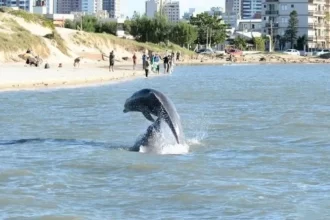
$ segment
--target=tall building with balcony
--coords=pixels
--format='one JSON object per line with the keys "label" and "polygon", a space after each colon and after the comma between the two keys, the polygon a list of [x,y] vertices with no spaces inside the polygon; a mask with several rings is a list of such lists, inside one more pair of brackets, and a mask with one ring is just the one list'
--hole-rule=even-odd
{"label": "tall building with balcony", "polygon": [[170,22],[174,22],[175,23],[180,21],[180,5],[178,1],[165,1],[161,7],[162,13],[167,17]]}
{"label": "tall building with balcony", "polygon": [[103,0],[103,10],[104,10],[108,11],[110,18],[119,18],[120,16],[120,0]]}
{"label": "tall building with balcony", "polygon": [[261,12],[262,4],[262,0],[242,0],[242,7],[241,11],[242,15],[241,17],[244,19],[253,19],[261,18]]}
{"label": "tall building with balcony", "polygon": [[82,12],[86,12],[88,14],[94,14],[98,12],[98,11],[102,11],[103,0],[81,0],[81,6],[82,6],[81,10]]}
{"label": "tall building with balcony", "polygon": [[308,39],[307,46],[310,48],[329,48],[329,22],[326,22],[326,12],[329,12],[329,8],[330,2],[329,0],[263,0],[262,15],[262,20],[263,32],[266,34],[270,34],[274,37],[279,36],[284,36],[286,29],[287,31],[288,24],[290,17],[289,18],[290,13],[294,10],[298,13],[298,36],[306,35]]}

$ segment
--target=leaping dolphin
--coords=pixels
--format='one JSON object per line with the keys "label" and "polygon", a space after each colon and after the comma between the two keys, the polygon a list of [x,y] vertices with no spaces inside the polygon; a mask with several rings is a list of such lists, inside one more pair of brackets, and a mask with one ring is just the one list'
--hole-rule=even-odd
{"label": "leaping dolphin", "polygon": [[[142,90],[135,92],[131,97],[127,99],[125,103],[123,112],[126,113],[131,111],[135,111],[140,112],[150,121],[154,123],[149,127],[145,136],[151,135],[153,129],[160,130],[160,125],[162,119],[167,123],[173,134],[178,144],[184,144],[184,135],[181,124],[180,117],[177,112],[175,107],[171,100],[162,93],[154,89],[142,89]],[[151,116],[153,115],[157,117],[156,120]]]}

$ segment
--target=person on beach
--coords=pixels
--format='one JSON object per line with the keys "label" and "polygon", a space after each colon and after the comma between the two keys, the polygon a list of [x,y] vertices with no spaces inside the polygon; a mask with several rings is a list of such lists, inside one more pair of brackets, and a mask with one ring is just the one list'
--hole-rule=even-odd
{"label": "person on beach", "polygon": [[165,55],[167,56],[164,56],[163,60],[164,66],[164,74],[167,73],[168,73],[169,69],[169,55]]}
{"label": "person on beach", "polygon": [[133,60],[133,70],[135,70],[136,64],[136,60],[137,58],[135,53],[134,53],[132,58]]}
{"label": "person on beach", "polygon": [[145,66],[146,59],[147,57],[145,53],[145,51],[142,56],[142,68],[145,70],[146,67]]}
{"label": "person on beach", "polygon": [[115,56],[113,50],[110,52],[109,59],[109,73],[112,69],[112,72],[114,72],[114,68]]}
{"label": "person on beach", "polygon": [[160,67],[159,66],[160,58],[158,54],[155,54],[153,62],[155,73],[156,71],[159,75]]}
{"label": "person on beach", "polygon": [[177,51],[176,57],[176,61],[179,61],[180,59],[180,51]]}
{"label": "person on beach", "polygon": [[146,57],[145,64],[145,74],[147,78],[149,73],[150,67],[150,61],[149,57]]}

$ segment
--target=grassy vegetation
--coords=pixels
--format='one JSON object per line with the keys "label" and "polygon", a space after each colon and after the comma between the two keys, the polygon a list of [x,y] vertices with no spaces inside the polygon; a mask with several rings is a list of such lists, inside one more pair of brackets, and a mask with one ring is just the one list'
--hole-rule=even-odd
{"label": "grassy vegetation", "polygon": [[77,32],[78,33],[74,34],[72,39],[75,43],[85,45],[85,46],[99,48],[99,45],[108,45],[110,50],[112,45],[117,45],[125,48],[129,51],[142,51],[146,49],[150,51],[157,52],[163,52],[167,50],[174,51],[180,51],[184,55],[194,55],[194,52],[171,43],[167,47],[165,44],[143,43],[137,42],[137,41],[119,38],[113,35],[107,34]]}
{"label": "grassy vegetation", "polygon": [[2,12],[14,15],[15,16],[23,18],[26,22],[30,22],[37,23],[43,26],[44,27],[52,29],[52,30],[56,28],[55,27],[52,21],[53,20],[48,19],[41,15],[37,14],[33,14],[23,10],[14,10],[10,8],[2,7],[0,8],[0,12]]}
{"label": "grassy vegetation", "polygon": [[11,19],[1,19],[2,24],[7,27],[7,29],[12,31],[12,33],[0,32],[0,51],[9,52],[14,52],[24,50],[30,48],[37,54],[41,56],[47,56],[51,53],[47,47],[41,39],[41,38],[32,34],[28,31],[20,26],[15,20]]}
{"label": "grassy vegetation", "polygon": [[51,34],[48,34],[44,36],[44,37],[55,41],[56,43],[56,47],[64,54],[70,56],[68,52],[68,49],[65,43],[65,42],[60,35],[55,29]]}
{"label": "grassy vegetation", "polygon": [[[27,22],[35,23],[52,30],[52,34],[49,34],[44,37],[55,41],[58,49],[64,54],[69,55],[67,47],[64,41],[61,37],[56,31],[52,21],[46,18],[41,15],[35,14],[30,13],[23,10],[13,10],[10,8],[0,7],[0,14],[1,12],[13,15],[17,17],[21,17]],[[30,33],[21,26],[17,24],[13,19],[7,26],[11,28],[13,32],[17,32],[10,35],[10,38],[7,34],[1,33],[1,39],[7,39],[7,42],[12,36],[14,40],[18,36],[24,35],[23,39],[17,41],[16,45],[0,45],[0,50],[6,48],[6,50],[10,50],[10,48],[17,48],[17,50],[22,46],[26,46],[28,40],[31,40],[29,44],[31,48],[34,45],[42,45],[46,47],[46,45],[41,42],[40,37],[35,36]],[[30,34],[24,34],[28,32]]]}

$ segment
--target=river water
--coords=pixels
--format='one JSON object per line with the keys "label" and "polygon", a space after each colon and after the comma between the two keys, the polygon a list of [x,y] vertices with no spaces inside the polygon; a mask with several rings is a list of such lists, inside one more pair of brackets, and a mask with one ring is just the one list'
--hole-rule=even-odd
{"label": "river water", "polygon": [[[95,87],[13,92],[0,93],[1,110],[0,115],[0,219],[293,219],[330,219],[330,78],[329,65],[248,65],[226,66],[188,66],[177,67],[172,75],[166,75]],[[166,94],[174,103],[181,117],[184,131],[190,148],[187,154],[155,154],[131,152],[127,150],[150,124],[141,113],[123,113],[123,106],[126,99],[141,88],[155,88]]]}

